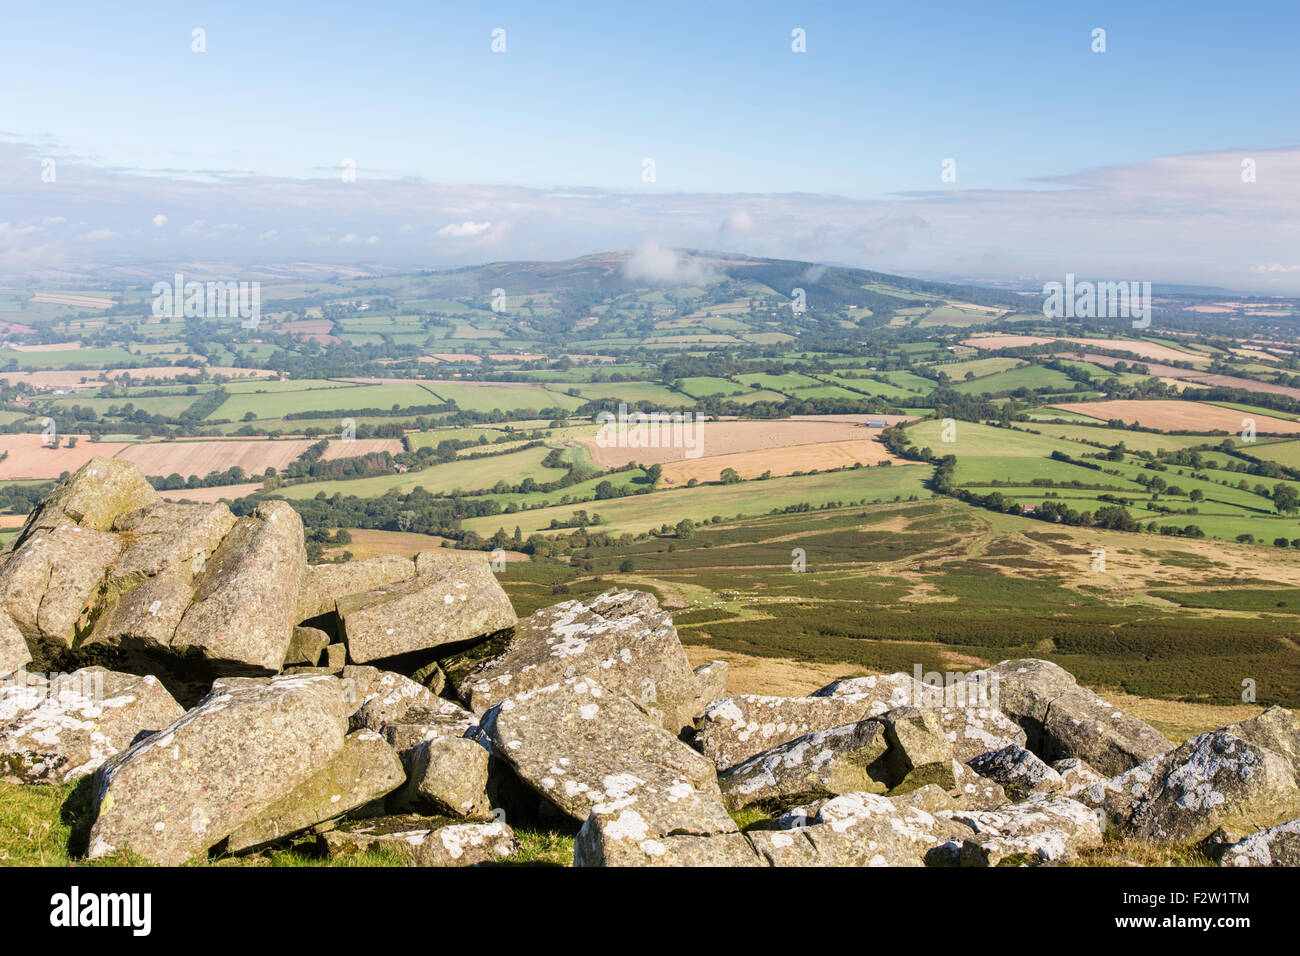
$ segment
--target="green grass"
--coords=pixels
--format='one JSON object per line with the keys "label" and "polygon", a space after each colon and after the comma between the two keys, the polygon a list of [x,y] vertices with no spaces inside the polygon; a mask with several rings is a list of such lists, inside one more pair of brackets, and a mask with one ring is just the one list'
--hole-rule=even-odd
{"label": "green grass", "polygon": [[277,493],[289,499],[304,499],[314,497],[321,492],[331,497],[336,494],[364,497],[378,497],[396,488],[402,494],[420,486],[430,493],[448,493],[458,490],[466,492],[490,489],[501,479],[513,485],[532,475],[540,482],[554,480],[564,476],[561,470],[543,468],[542,461],[552,449],[539,447],[477,459],[463,459],[407,473],[346,480],[314,482],[280,488]]}
{"label": "green grass", "polygon": [[[930,473],[929,467],[896,466],[858,469],[748,482],[728,486],[712,484],[584,504],[579,507],[602,516],[601,530],[609,533],[636,532],[654,529],[665,523],[674,525],[686,516],[696,521],[706,520],[717,514],[728,518],[738,514],[761,515],[777,508],[803,503],[817,506],[834,501],[889,501],[896,497],[929,496],[923,485]],[[575,506],[555,506],[508,515],[496,515],[464,520],[463,527],[488,537],[501,527],[520,526],[524,534],[548,529],[552,519],[569,520]]]}
{"label": "green grass", "polygon": [[[233,394],[220,406],[207,416],[208,420],[226,419],[239,422],[250,412],[260,419],[270,419],[311,411],[346,411],[372,408],[386,410],[394,406],[402,407],[423,406],[442,404],[439,396],[430,390],[414,384],[395,385],[367,385],[279,391],[270,394],[244,393]],[[306,427],[313,422],[304,421],[298,427]]]}

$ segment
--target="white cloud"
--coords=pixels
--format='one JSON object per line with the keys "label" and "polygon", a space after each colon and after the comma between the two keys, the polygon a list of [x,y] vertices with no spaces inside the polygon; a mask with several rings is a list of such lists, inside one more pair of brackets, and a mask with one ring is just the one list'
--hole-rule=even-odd
{"label": "white cloud", "polygon": [[628,258],[621,269],[625,275],[632,280],[691,285],[707,283],[717,278],[717,274],[704,262],[681,254],[675,250],[663,246],[655,239],[646,239]]}
{"label": "white cloud", "polygon": [[84,241],[104,241],[119,238],[119,234],[111,229],[107,228],[100,228],[81,234],[77,238]]}
{"label": "white cloud", "polygon": [[152,217],[151,221],[156,228],[161,228],[166,225],[168,218],[165,214],[160,213]]}
{"label": "white cloud", "polygon": [[472,221],[466,221],[459,224],[449,224],[439,229],[437,235],[442,238],[474,238],[488,231],[493,224],[489,221],[476,222]]}

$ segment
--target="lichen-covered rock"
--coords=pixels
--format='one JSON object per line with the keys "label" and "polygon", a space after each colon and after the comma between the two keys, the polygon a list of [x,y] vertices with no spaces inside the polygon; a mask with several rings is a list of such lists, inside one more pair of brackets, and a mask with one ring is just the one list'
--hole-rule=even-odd
{"label": "lichen-covered rock", "polygon": [[869,697],[874,701],[879,713],[905,706],[919,706],[926,688],[910,674],[899,672],[886,675],[876,675],[839,679],[812,693],[811,697]]}
{"label": "lichen-covered rock", "polygon": [[109,567],[120,553],[124,541],[113,533],[80,526],[62,517],[53,527],[36,527],[0,566],[0,604],[27,640],[30,650],[45,645],[54,651],[71,649],[78,632],[88,628],[91,608]]}
{"label": "lichen-covered rock", "polygon": [[[405,722],[414,709],[422,718],[433,715],[457,718],[473,716],[453,702],[438,697],[425,687],[399,673],[388,671],[376,671],[365,683],[358,684],[360,695],[357,708],[351,716],[351,725],[356,729],[365,728],[379,730],[388,724]],[[344,676],[360,674],[360,668],[347,668]]]}
{"label": "lichen-covered rock", "polygon": [[330,643],[331,638],[326,632],[316,627],[304,626],[293,627],[291,641],[283,663],[287,666],[317,666],[321,660],[326,648]]}
{"label": "lichen-covered rock", "polygon": [[703,835],[684,834],[664,836],[653,836],[643,830],[618,824],[606,816],[593,814],[580,830],[575,840],[574,867],[608,866],[613,867],[755,867],[764,865],[746,836],[738,832]]}
{"label": "lichen-covered rock", "polygon": [[0,680],[7,678],[31,661],[30,651],[23,636],[7,612],[0,607]]}
{"label": "lichen-covered rock", "polygon": [[871,719],[806,735],[779,745],[722,773],[718,782],[727,806],[733,810],[760,803],[788,803],[857,791],[883,792],[890,785],[885,756],[888,749],[884,725],[878,720]]}
{"label": "lichen-covered rock", "polygon": [[301,518],[285,501],[262,502],[251,516],[240,518],[207,563],[194,596],[194,603],[185,611],[170,644],[177,651],[195,650],[211,661],[238,663],[276,674],[281,669],[291,641],[306,560]]}
{"label": "lichen-covered rock", "polygon": [[11,685],[0,689],[0,778],[27,782],[67,782],[95,771],[105,760],[130,747],[137,738],[169,726],[185,712],[155,677],[119,673],[91,666],[35,686]]}
{"label": "lichen-covered rock", "polygon": [[487,791],[489,774],[489,752],[475,740],[449,735],[424,740],[408,751],[406,760],[408,783],[400,799],[403,805],[417,807],[434,813],[463,818],[481,818],[491,815],[492,808]]}
{"label": "lichen-covered rock", "polygon": [[696,680],[696,690],[692,716],[696,719],[702,716],[710,704],[727,696],[728,661],[722,660],[711,660],[695,668],[693,672]]}
{"label": "lichen-covered rock", "polygon": [[1256,717],[1227,726],[1224,730],[1253,743],[1258,744],[1285,758],[1290,764],[1300,784],[1300,719],[1291,710],[1278,706],[1272,706]]}
{"label": "lichen-covered rock", "polygon": [[978,773],[999,783],[1013,800],[1022,800],[1031,793],[1043,793],[1064,790],[1065,784],[1060,774],[1031,752],[1022,747],[1013,745],[982,754],[968,761],[968,765]]}
{"label": "lichen-covered rock", "polygon": [[1300,867],[1300,817],[1252,834],[1226,848],[1221,858],[1221,864],[1227,866],[1256,867]]}
{"label": "lichen-covered rock", "polygon": [[954,758],[962,762],[967,762],[982,753],[1011,746],[1025,746],[1026,735],[1023,729],[1000,711],[991,707],[935,707],[923,709],[935,716],[944,737],[951,745]]}
{"label": "lichen-covered rock", "polygon": [[653,837],[684,833],[699,835],[735,831],[735,825],[724,808],[712,764],[659,725],[632,700],[585,678],[573,678],[505,700],[484,717],[483,726],[491,740],[494,753],[509,763],[519,778],[573,819],[584,822],[593,814],[611,819],[608,825]]}
{"label": "lichen-covered rock", "polygon": [[823,802],[809,818],[786,829],[771,831],[752,831],[748,834],[760,855],[772,866],[826,866],[915,867],[946,862],[956,854],[956,845],[973,834],[969,827],[935,815],[919,807],[870,793],[854,792]]}
{"label": "lichen-covered rock", "polygon": [[624,694],[659,716],[663,726],[675,733],[693,724],[699,687],[669,615],[660,609],[653,596],[644,592],[611,590],[587,601],[569,601],[541,610],[517,624],[503,651],[476,665],[455,684],[458,694],[475,713],[482,713],[506,698],[569,678],[586,675],[594,676],[605,689]]}
{"label": "lichen-covered rock", "polygon": [[1290,762],[1272,750],[1222,730],[1199,735],[1168,754],[1153,759],[1086,791],[1087,802],[1104,809],[1108,818],[1128,836],[1157,844],[1194,844],[1214,838],[1218,843],[1234,842],[1255,831],[1268,828],[1300,814],[1300,794]]}
{"label": "lichen-covered rock", "polygon": [[333,677],[283,676],[270,679],[226,679],[217,683],[211,694],[169,726],[107,761],[96,773],[93,786],[96,819],[90,834],[89,856],[95,858],[128,848],[156,864],[177,865],[203,852],[261,814],[327,766],[343,748],[348,716],[340,682]]}
{"label": "lichen-covered rock", "polygon": [[1078,795],[1106,779],[1099,774],[1084,761],[1078,758],[1067,758],[1053,762],[1051,766],[1061,777],[1065,795],[1077,799],[1082,799]]}
{"label": "lichen-covered rock", "polygon": [[234,526],[236,519],[225,504],[183,503],[157,501],[145,507],[126,512],[113,521],[112,530],[121,534],[127,543],[108,576],[108,588],[124,591],[146,579],[174,567],[182,567],[194,576],[201,573],[210,557]]}
{"label": "lichen-covered rock", "polygon": [[366,559],[317,565],[307,567],[296,613],[296,621],[306,621],[334,611],[337,600],[341,597],[368,592],[412,579],[417,571],[411,559],[396,555],[383,555]]}
{"label": "lichen-covered rock", "polygon": [[491,569],[486,555],[478,552],[454,552],[457,559],[416,578],[338,599],[336,605],[351,660],[364,663],[452,645],[510,627],[517,620],[512,607]]}
{"label": "lichen-covered rock", "polygon": [[955,761],[956,778],[954,787],[947,791],[957,803],[958,808],[968,810],[991,810],[1000,808],[1012,802],[1001,785],[976,773],[964,764]]}
{"label": "lichen-covered rock", "polygon": [[405,782],[405,774],[398,756],[379,734],[368,729],[347,735],[342,748],[323,768],[275,802],[255,818],[244,823],[227,838],[224,849],[228,852],[238,853],[276,842],[365,805],[394,791]]}
{"label": "lichen-covered rock", "polygon": [[414,708],[407,712],[402,720],[383,724],[378,730],[407,764],[417,748],[425,742],[446,737],[463,737],[477,729],[479,720],[466,711],[451,713],[439,711],[426,711]]}
{"label": "lichen-covered rock", "polygon": [[889,709],[877,695],[830,695],[822,697],[792,698],[755,695],[736,695],[713,702],[706,710],[695,738],[695,745],[713,761],[718,771],[724,771],[772,748],[809,734],[859,722],[884,713]]}
{"label": "lichen-covered rock", "polygon": [[149,505],[159,500],[157,494],[136,465],[126,461],[95,456],[54,489],[32,512],[14,541],[16,547],[38,530],[51,530],[63,519],[89,530],[108,531],[120,515]]}
{"label": "lichen-covered rock", "polygon": [[518,843],[510,827],[502,821],[468,823],[414,815],[404,815],[351,822],[320,835],[320,843],[331,857],[339,857],[365,850],[389,850],[404,859],[409,865],[435,867],[480,865],[499,861],[518,850]]}
{"label": "lichen-covered rock", "polygon": [[903,706],[888,712],[879,718],[884,728],[888,747],[886,764],[888,776],[894,789],[900,791],[912,790],[930,784],[936,784],[951,792],[957,785],[958,764],[955,759],[952,745],[945,735],[941,718],[935,711]]}
{"label": "lichen-covered rock", "polygon": [[987,680],[996,691],[999,709],[1020,724],[1028,734],[1025,746],[1047,762],[1074,756],[1084,760],[1103,774],[1115,775],[1173,749],[1175,745],[1147,723],[1123,713],[1091,691],[1078,685],[1073,676],[1058,666],[1042,659],[1006,660],[985,671],[975,672],[969,677]]}
{"label": "lichen-covered rock", "polygon": [[976,834],[963,842],[959,857],[960,866],[996,866],[1005,862],[1041,863],[1072,859],[1082,850],[1101,846],[1103,835],[1099,820],[1091,807],[1057,794],[1034,794],[1025,801],[990,811],[941,811],[935,816],[969,826]]}

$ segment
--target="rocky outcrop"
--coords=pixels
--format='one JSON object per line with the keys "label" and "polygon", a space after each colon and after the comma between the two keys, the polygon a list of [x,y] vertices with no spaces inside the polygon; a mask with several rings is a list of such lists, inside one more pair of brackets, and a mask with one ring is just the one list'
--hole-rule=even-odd
{"label": "rocky outcrop", "polygon": [[108,531],[118,517],[128,512],[151,505],[158,501],[157,494],[134,464],[101,456],[95,456],[55,488],[32,512],[14,541],[15,549],[37,531],[50,530],[64,519],[86,530]]}
{"label": "rocky outcrop", "polygon": [[41,782],[64,783],[95,771],[108,759],[130,747],[136,741],[175,722],[185,712],[155,677],[130,675],[93,667],[25,686],[17,683],[0,687],[0,778],[28,783]]}
{"label": "rocky outcrop", "polygon": [[238,829],[254,821],[325,768],[343,750],[348,717],[339,680],[331,677],[286,676],[269,679],[229,679],[219,683],[209,696],[175,722],[106,762],[95,774],[94,785],[95,822],[90,834],[89,855],[93,858],[128,849],[157,864],[177,865],[205,851]]}
{"label": "rocky outcrop", "polygon": [[979,774],[995,781],[1001,785],[1012,800],[1020,800],[1032,793],[1043,793],[1065,790],[1065,783],[1060,774],[1031,752],[1019,746],[1012,745],[1001,749],[984,753],[968,761],[968,765]]}
{"label": "rocky outcrop", "polygon": [[588,677],[576,677],[505,700],[483,719],[495,753],[508,762],[520,779],[573,819],[584,822],[592,815],[609,819],[604,825],[636,836],[638,841],[678,834],[708,835],[737,829],[724,807],[712,764],[664,729],[633,700],[604,687]]}
{"label": "rocky outcrop", "polygon": [[317,772],[270,805],[254,818],[243,823],[224,842],[226,852],[237,853],[274,843],[357,809],[384,797],[402,785],[405,780],[402,764],[391,747],[375,731],[364,730],[347,735],[341,750]]}
{"label": "rocky outcrop", "polygon": [[61,516],[51,527],[40,526],[33,528],[0,567],[0,604],[26,639],[30,650],[56,655],[72,648],[79,633],[89,628],[93,602],[110,567],[122,550],[123,540],[113,533],[79,525]]}
{"label": "rocky outcrop", "polygon": [[0,680],[7,678],[31,661],[31,656],[24,637],[7,612],[0,608]]}
{"label": "rocky outcrop", "polygon": [[342,857],[364,851],[387,851],[410,865],[431,867],[470,866],[496,862],[518,851],[518,843],[510,827],[503,821],[469,823],[412,815],[357,821],[323,833],[319,842],[331,857]]}
{"label": "rocky outcrop", "polygon": [[191,605],[184,613],[170,644],[176,651],[196,651],[209,661],[241,663],[273,674],[281,670],[297,621],[295,614],[307,565],[301,519],[285,501],[267,501],[258,506],[251,516],[240,519],[206,564]]}
{"label": "rocky outcrop", "polygon": [[1262,867],[1300,867],[1300,817],[1267,829],[1258,831],[1227,847],[1222,853],[1221,864],[1227,866]]}
{"label": "rocky outcrop", "polygon": [[479,552],[447,552],[440,562],[432,564],[413,579],[337,599],[336,608],[351,660],[362,663],[455,645],[512,626],[516,619],[511,605],[491,569],[486,554]]}
{"label": "rocky outcrop", "polygon": [[457,691],[470,709],[480,714],[507,698],[583,674],[595,677],[603,688],[630,697],[656,716],[662,726],[676,734],[693,724],[701,692],[701,679],[692,671],[669,615],[660,609],[652,594],[631,591],[608,591],[586,602],[569,601],[542,610],[519,622],[502,651],[476,665],[456,681]]}
{"label": "rocky outcrop", "polygon": [[1195,845],[1209,840],[1218,843],[1237,842],[1252,833],[1300,815],[1300,794],[1292,764],[1281,755],[1223,729],[1200,735],[1170,753],[1151,760],[1085,791],[1088,802],[1103,809],[1108,817],[1127,837],[1158,844]]}
{"label": "rocky outcrop", "polygon": [[970,674],[971,679],[985,679],[996,691],[999,709],[1022,726],[1027,734],[1026,746],[1046,761],[1075,757],[1085,760],[1103,774],[1116,775],[1173,749],[1174,744],[1145,722],[1125,714],[1088,689],[1079,686],[1072,675],[1056,665],[1041,659],[1007,660],[987,670]]}
{"label": "rocky outcrop", "polygon": [[681,834],[654,838],[640,828],[623,826],[609,818],[593,814],[580,830],[575,840],[574,867],[603,867],[756,867],[764,865],[747,836],[738,832],[705,835]]}
{"label": "rocky outcrop", "polygon": [[720,773],[770,749],[807,735],[859,722],[886,712],[879,697],[868,695],[849,695],[797,698],[751,695],[736,695],[712,702],[705,711],[695,738],[696,746],[711,759]]}
{"label": "rocky outcrop", "polygon": [[490,816],[492,808],[488,793],[490,755],[487,749],[475,740],[448,734],[424,740],[406,752],[407,787],[402,796],[402,803],[425,811],[452,817],[475,818]]}
{"label": "rocky outcrop", "polygon": [[871,719],[806,735],[759,754],[719,775],[719,783],[726,805],[733,810],[756,804],[782,804],[857,791],[883,792],[889,786],[885,757],[889,747],[884,723]]}
{"label": "rocky outcrop", "polygon": [[1011,864],[1033,864],[1064,861],[1076,857],[1080,851],[1100,847],[1103,837],[1100,822],[1093,810],[1084,804],[1059,795],[1034,794],[1026,801],[990,811],[939,811],[936,816],[971,828],[975,835],[963,841],[956,861],[963,866],[993,866]]}
{"label": "rocky outcrop", "polygon": [[343,597],[372,591],[412,579],[416,572],[414,560],[396,555],[386,555],[348,562],[323,564],[307,567],[296,615],[297,620],[306,621],[335,612],[337,599]]}

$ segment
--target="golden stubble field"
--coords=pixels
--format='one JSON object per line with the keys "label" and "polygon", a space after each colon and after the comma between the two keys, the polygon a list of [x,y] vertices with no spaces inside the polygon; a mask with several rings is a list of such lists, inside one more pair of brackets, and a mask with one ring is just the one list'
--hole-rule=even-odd
{"label": "golden stubble field", "polygon": [[[57,478],[65,471],[74,471],[91,458],[98,455],[135,462],[146,475],[204,476],[213,471],[222,472],[239,465],[247,474],[261,476],[269,466],[281,471],[315,443],[309,439],[274,440],[216,439],[195,441],[115,442],[91,442],[87,436],[79,436],[76,447],[48,448],[38,434],[0,434],[0,452],[8,453],[0,463],[0,480],[49,480]],[[322,459],[329,460],[385,451],[395,455],[403,449],[399,439],[357,439],[352,441],[332,440]]]}
{"label": "golden stubble field", "polygon": [[[807,470],[852,464],[851,451],[830,446],[850,446],[853,450],[860,443],[877,445],[878,452],[858,452],[872,457],[861,460],[874,462],[891,456],[877,440],[880,429],[865,427],[866,421],[880,421],[890,425],[911,419],[905,416],[875,416],[856,415],[783,419],[772,421],[749,421],[727,420],[692,423],[681,425],[685,443],[679,438],[676,426],[666,423],[658,425],[659,448],[652,445],[632,447],[631,440],[613,445],[598,435],[576,439],[588,448],[594,461],[602,467],[621,467],[632,463],[669,465],[678,462],[686,470],[702,467],[707,471],[714,466],[708,459],[824,445],[829,447],[802,453],[808,460],[803,466],[790,464],[791,470]],[[775,474],[785,474],[772,465],[754,468],[763,461],[762,456],[742,462],[755,476],[769,469]],[[792,463],[800,460],[800,453],[783,454],[779,456],[783,462]],[[649,427],[642,439],[652,439],[654,429]],[[717,466],[715,474],[725,467],[738,467],[732,463]],[[813,464],[816,459],[827,463]]]}
{"label": "golden stubble field", "polygon": [[1162,431],[1178,431],[1201,432],[1220,431],[1233,432],[1242,430],[1246,419],[1253,420],[1256,432],[1266,434],[1300,434],[1300,423],[1258,414],[1251,414],[1220,406],[1184,401],[1169,401],[1113,400],[1105,401],[1054,404],[1048,407],[1085,414],[1103,421],[1117,419]]}

